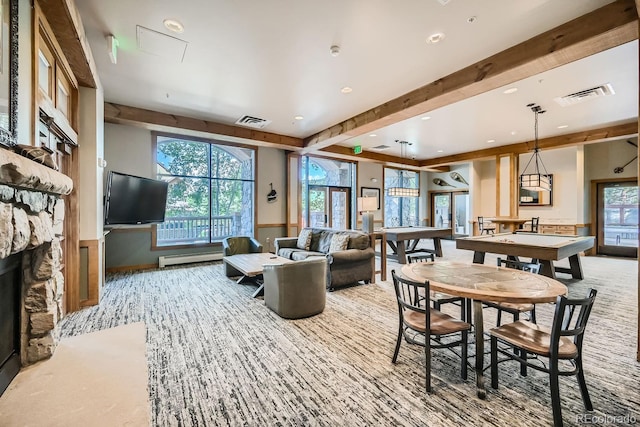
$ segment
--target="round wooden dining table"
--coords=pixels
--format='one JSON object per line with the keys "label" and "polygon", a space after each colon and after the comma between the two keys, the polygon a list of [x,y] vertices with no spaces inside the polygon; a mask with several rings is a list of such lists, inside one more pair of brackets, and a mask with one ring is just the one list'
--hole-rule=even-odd
{"label": "round wooden dining table", "polygon": [[475,337],[475,364],[477,395],[483,400],[486,396],[483,373],[484,369],[484,334],[482,301],[521,303],[544,303],[555,302],[558,296],[567,294],[567,287],[557,280],[537,274],[501,267],[443,261],[432,262],[405,264],[400,271],[402,275],[414,281],[424,281],[429,280],[431,290],[467,298],[473,300],[473,309]]}

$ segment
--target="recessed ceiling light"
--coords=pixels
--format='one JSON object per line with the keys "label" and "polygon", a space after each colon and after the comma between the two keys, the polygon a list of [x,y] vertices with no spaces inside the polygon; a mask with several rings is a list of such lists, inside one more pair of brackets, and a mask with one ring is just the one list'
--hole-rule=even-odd
{"label": "recessed ceiling light", "polygon": [[487,140],[487,143],[493,143],[496,141],[494,139],[491,139]]}
{"label": "recessed ceiling light", "polygon": [[351,93],[353,89],[350,87],[346,86],[341,89],[341,90],[342,93],[346,94]]}
{"label": "recessed ceiling light", "polygon": [[293,118],[296,120],[303,120],[304,118],[303,116],[299,115],[298,115]]}
{"label": "recessed ceiling light", "polygon": [[424,116],[420,118],[422,119],[420,120],[426,120],[424,121],[429,120],[432,118],[429,116]]}
{"label": "recessed ceiling light", "polygon": [[372,137],[376,137],[378,135],[376,134],[371,134],[368,136]]}
{"label": "recessed ceiling light", "polygon": [[438,33],[440,32],[432,34],[426,39],[427,43],[434,44],[435,44],[443,40],[445,37],[444,33]]}
{"label": "recessed ceiling light", "polygon": [[470,23],[474,23],[477,19],[477,17],[475,16],[469,16],[471,17],[467,18],[467,22]]}
{"label": "recessed ceiling light", "polygon": [[438,153],[442,153],[444,151],[442,150],[437,150]]}
{"label": "recessed ceiling light", "polygon": [[561,129],[568,128],[568,125],[560,125],[556,128]]}
{"label": "recessed ceiling light", "polygon": [[515,131],[511,131],[511,135],[515,135],[518,133]]}
{"label": "recessed ceiling light", "polygon": [[503,91],[504,94],[510,94],[514,93],[518,91],[518,88],[514,87],[510,88],[509,88]]}
{"label": "recessed ceiling light", "polygon": [[163,22],[164,25],[168,30],[178,34],[183,33],[184,29],[184,28],[183,24],[178,21],[174,19],[165,19]]}

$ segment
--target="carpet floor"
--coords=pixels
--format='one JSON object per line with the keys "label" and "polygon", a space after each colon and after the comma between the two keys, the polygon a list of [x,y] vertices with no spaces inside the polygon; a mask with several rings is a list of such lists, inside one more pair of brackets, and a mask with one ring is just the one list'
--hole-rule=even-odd
{"label": "carpet floor", "polygon": [[[221,262],[187,266],[109,275],[100,305],[70,315],[62,321],[61,333],[67,337],[136,322],[145,322],[151,423],[155,426],[372,426],[448,426],[471,425],[496,426],[536,426],[553,424],[547,375],[531,370],[527,377],[520,377],[515,362],[500,363],[500,389],[489,388],[486,401],[476,398],[473,369],[465,382],[459,377],[459,359],[448,350],[434,350],[432,373],[434,394],[425,394],[424,354],[421,347],[402,344],[397,365],[391,363],[397,328],[397,309],[390,280],[328,292],[325,311],[309,319],[284,320],[266,308],[262,299],[250,298],[255,286],[237,284],[224,276]],[[561,273],[560,280],[567,284],[571,296],[583,296],[591,286],[599,291],[586,334],[584,361],[587,382],[595,410],[592,419],[629,420],[640,418],[640,364],[635,360],[637,321],[637,260],[583,256],[584,281],[576,281]],[[575,377],[560,378],[564,425],[583,425],[585,412]],[[471,262],[472,252],[455,250],[455,242],[444,241],[444,259]],[[553,314],[553,304],[538,306],[538,323],[548,324]],[[494,310],[485,309],[486,328],[495,323]],[[486,263],[495,265],[495,257],[487,256]],[[389,261],[389,270],[400,267]]]}

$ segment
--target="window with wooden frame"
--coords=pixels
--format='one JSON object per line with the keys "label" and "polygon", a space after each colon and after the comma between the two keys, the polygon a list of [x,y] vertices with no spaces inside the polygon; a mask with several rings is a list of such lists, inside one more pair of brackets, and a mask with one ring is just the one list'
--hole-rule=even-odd
{"label": "window with wooden frame", "polygon": [[60,148],[63,153],[70,151],[68,146],[77,146],[78,98],[78,84],[70,70],[71,69],[60,46],[53,35],[53,32],[36,3],[34,17],[34,26],[36,30],[34,52],[34,61],[38,64],[35,68],[34,87],[36,87],[35,114],[39,121],[35,125],[36,143],[49,149],[55,151]]}

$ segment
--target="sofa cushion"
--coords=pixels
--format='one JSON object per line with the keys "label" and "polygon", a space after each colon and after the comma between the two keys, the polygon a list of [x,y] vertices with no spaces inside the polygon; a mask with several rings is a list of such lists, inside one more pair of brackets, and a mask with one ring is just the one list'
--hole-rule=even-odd
{"label": "sofa cushion", "polygon": [[364,233],[350,233],[349,243],[347,249],[356,249],[363,250],[371,246],[369,235]]}
{"label": "sofa cushion", "polygon": [[312,230],[310,229],[304,228],[300,233],[298,237],[297,243],[297,247],[302,250],[308,251],[310,249],[312,236]]}
{"label": "sofa cushion", "polygon": [[319,238],[318,245],[316,251],[324,253],[328,253],[331,245],[331,241],[332,237],[335,233],[334,231],[327,230],[323,230],[318,233]]}
{"label": "sofa cushion", "polygon": [[320,229],[311,229],[312,231],[312,236],[309,251],[318,252],[322,252],[320,249],[320,242],[324,235],[324,230]]}
{"label": "sofa cushion", "polygon": [[300,249],[294,248],[280,248],[277,255],[288,259],[292,259],[292,254],[295,252],[301,251]]}
{"label": "sofa cushion", "polygon": [[291,255],[291,259],[295,261],[300,261],[305,260],[311,257],[324,257],[326,256],[322,253],[309,251],[305,251],[299,250],[294,252]]}
{"label": "sofa cushion", "polygon": [[350,236],[347,234],[339,234],[337,233],[332,235],[330,247],[328,252],[331,253],[346,250],[349,243]]}

